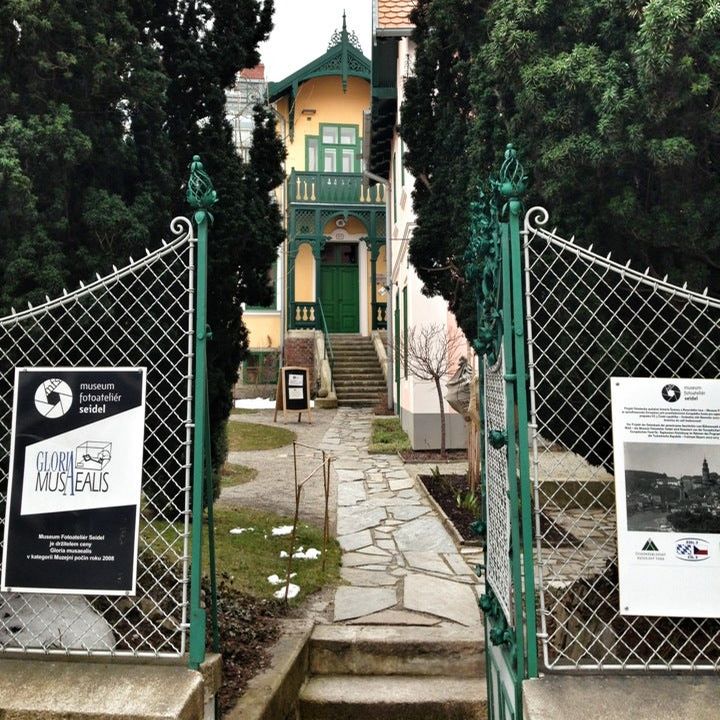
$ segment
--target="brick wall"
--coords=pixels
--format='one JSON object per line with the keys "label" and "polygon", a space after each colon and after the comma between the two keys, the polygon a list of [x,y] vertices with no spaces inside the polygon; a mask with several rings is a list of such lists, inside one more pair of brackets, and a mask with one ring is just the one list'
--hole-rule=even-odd
{"label": "brick wall", "polygon": [[290,331],[285,338],[283,366],[295,366],[307,368],[309,371],[309,385],[312,397],[315,393],[314,360],[314,331]]}

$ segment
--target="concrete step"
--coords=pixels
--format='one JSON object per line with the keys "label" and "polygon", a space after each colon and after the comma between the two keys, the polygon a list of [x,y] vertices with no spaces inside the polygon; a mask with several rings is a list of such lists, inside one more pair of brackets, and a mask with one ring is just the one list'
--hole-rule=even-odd
{"label": "concrete step", "polygon": [[385,383],[384,378],[367,374],[369,375],[347,375],[335,376],[336,385],[348,386],[367,386],[384,385]]}
{"label": "concrete step", "polygon": [[342,407],[374,407],[380,400],[379,394],[372,397],[362,398],[342,398],[338,397],[338,405]]}
{"label": "concrete step", "polygon": [[645,673],[630,675],[545,676],[523,682],[523,717],[527,720],[590,720],[610,718],[617,720],[715,720],[719,717],[720,679],[716,675],[704,676],[696,672],[683,675],[673,675],[665,671],[663,675],[652,675]]}
{"label": "concrete step", "polygon": [[312,677],[301,690],[299,706],[301,720],[455,720],[486,720],[486,688],[484,679],[475,679],[447,677],[381,676],[360,676],[336,675]]}
{"label": "concrete step", "polygon": [[459,678],[483,678],[485,671],[484,641],[480,633],[472,634],[465,628],[406,626],[350,626],[318,625],[314,629],[310,639],[310,675],[338,674],[367,675],[448,676]]}
{"label": "concrete step", "polygon": [[149,664],[121,662],[95,662],[78,658],[53,660],[29,656],[22,659],[0,659],[0,718],[18,720],[65,720],[79,718],[90,720],[200,720],[208,716],[205,694],[214,695],[222,682],[220,656],[209,656],[200,672],[190,670],[180,661],[176,664]]}

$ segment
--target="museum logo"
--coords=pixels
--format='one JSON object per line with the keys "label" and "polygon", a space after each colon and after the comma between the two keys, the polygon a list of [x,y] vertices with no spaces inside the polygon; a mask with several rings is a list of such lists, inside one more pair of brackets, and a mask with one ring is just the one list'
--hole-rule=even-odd
{"label": "museum logo", "polygon": [[675,543],[675,548],[676,556],[682,560],[686,561],[695,562],[709,559],[709,546],[707,542],[698,538],[683,538]]}
{"label": "museum logo", "polygon": [[662,388],[661,393],[664,400],[668,402],[673,403],[679,400],[681,396],[681,392],[680,388],[676,385],[672,384],[667,384]]}
{"label": "museum logo", "polygon": [[42,382],[37,388],[34,397],[34,403],[37,410],[42,416],[51,419],[55,419],[61,417],[67,413],[71,406],[73,401],[73,394],[71,389],[67,383],[57,378],[52,378]]}

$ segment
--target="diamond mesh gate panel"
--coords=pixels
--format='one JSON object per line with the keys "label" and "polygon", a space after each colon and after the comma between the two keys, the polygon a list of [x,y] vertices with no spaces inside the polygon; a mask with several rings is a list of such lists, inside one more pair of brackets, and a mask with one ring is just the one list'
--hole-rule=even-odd
{"label": "diamond mesh gate panel", "polygon": [[497,362],[491,367],[484,358],[485,450],[487,522],[486,545],[486,580],[493,590],[509,625],[514,626],[513,587],[512,571],[510,561],[510,516],[508,476],[507,447],[494,448],[489,441],[489,432],[493,430],[504,430],[507,423],[504,351],[501,347]]}
{"label": "diamond mesh gate panel", "polygon": [[192,424],[192,392],[194,273],[194,241],[190,221],[177,217],[170,226],[177,239],[139,260],[72,293],[38,307],[0,319],[0,543],[4,532],[5,505],[7,497],[14,372],[15,366],[147,366],[146,410],[137,591],[137,597],[88,597],[10,593],[0,595],[0,651],[161,656],[177,656],[186,652],[190,463]]}
{"label": "diamond mesh gate panel", "polygon": [[533,471],[535,483],[536,558],[541,655],[546,669],[717,670],[720,666],[720,621],[706,619],[619,616],[615,507],[610,402],[610,376],[720,378],[720,302],[640,273],[601,257],[544,229],[547,211],[533,207],[524,220]]}

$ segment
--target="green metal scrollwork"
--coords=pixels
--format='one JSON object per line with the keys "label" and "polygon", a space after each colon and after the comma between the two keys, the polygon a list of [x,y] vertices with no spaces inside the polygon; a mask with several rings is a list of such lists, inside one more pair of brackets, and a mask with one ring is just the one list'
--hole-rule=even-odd
{"label": "green metal scrollwork", "polygon": [[498,355],[500,342],[500,248],[498,232],[498,214],[495,193],[490,197],[481,190],[477,201],[471,203],[470,214],[470,240],[465,254],[466,272],[467,278],[475,288],[478,313],[478,321],[477,336],[473,344],[480,357],[487,355],[490,363],[494,363]]}
{"label": "green metal scrollwork", "polygon": [[217,202],[218,198],[211,179],[205,171],[199,155],[194,155],[192,161],[189,166],[190,172],[187,188],[186,198],[189,205],[197,212],[206,212],[212,217],[209,212],[210,208]]}

